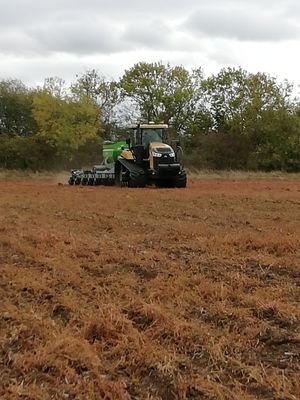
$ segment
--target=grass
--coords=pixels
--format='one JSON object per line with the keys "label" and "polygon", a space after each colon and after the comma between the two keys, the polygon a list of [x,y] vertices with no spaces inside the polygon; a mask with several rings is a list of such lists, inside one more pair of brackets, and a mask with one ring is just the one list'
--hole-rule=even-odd
{"label": "grass", "polygon": [[300,393],[300,290],[299,286],[300,228],[299,220],[300,186],[298,179],[284,179],[281,175],[273,179],[231,176],[191,179],[186,190],[146,188],[134,190],[111,187],[72,187],[57,184],[61,176],[44,180],[28,177],[16,180],[7,178],[3,181],[0,202],[0,398],[5,400],[70,399],[120,399],[177,400],[194,399],[217,400],[268,399],[297,400]]}

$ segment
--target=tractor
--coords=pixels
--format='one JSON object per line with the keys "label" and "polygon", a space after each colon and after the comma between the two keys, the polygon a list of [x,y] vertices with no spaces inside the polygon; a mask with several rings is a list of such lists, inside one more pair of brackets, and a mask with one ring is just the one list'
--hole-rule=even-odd
{"label": "tractor", "polygon": [[101,165],[96,165],[90,170],[82,170],[78,169],[72,170],[69,184],[108,185],[126,186],[132,188],[144,187],[147,185],[155,185],[158,187],[167,187],[182,188],[186,187],[187,179],[186,173],[182,164],[183,152],[178,140],[173,147],[166,143],[168,125],[150,122],[146,124],[139,123],[131,127],[131,136],[125,141],[109,142],[107,141],[103,143],[103,161]]}

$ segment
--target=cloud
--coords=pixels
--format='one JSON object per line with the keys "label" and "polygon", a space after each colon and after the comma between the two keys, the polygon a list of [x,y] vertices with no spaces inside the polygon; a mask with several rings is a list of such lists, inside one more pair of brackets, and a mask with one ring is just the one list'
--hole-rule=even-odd
{"label": "cloud", "polygon": [[11,30],[7,30],[4,32],[0,33],[0,53],[8,55],[13,55],[17,54],[21,56],[25,56],[30,57],[38,53],[42,54],[44,53],[37,39],[27,33],[18,31]]}
{"label": "cloud", "polygon": [[117,26],[107,24],[106,22],[91,17],[86,19],[67,21],[59,21],[53,24],[46,24],[30,29],[31,35],[37,39],[44,50],[50,52],[75,54],[80,55],[85,55],[98,53],[107,54],[128,50],[129,47],[124,45],[120,38]]}
{"label": "cloud", "polygon": [[2,9],[0,16],[0,53],[20,55],[26,54],[30,56],[39,54],[62,53],[79,55],[96,54],[111,54],[124,52],[135,49],[166,50],[180,51],[186,49],[198,52],[197,38],[214,38],[233,39],[244,41],[276,41],[299,37],[299,26],[294,14],[300,13],[298,2],[294,0],[277,1],[273,7],[271,0],[253,0],[251,3],[245,0],[212,0],[205,4],[196,0],[172,0],[172,4],[158,0],[147,2],[135,0],[50,0],[39,1],[35,0],[9,0]]}
{"label": "cloud", "polygon": [[207,73],[215,72],[223,66],[232,65],[275,73],[288,78],[298,76],[300,64],[296,56],[300,43],[299,27],[300,7],[298,0],[220,0],[203,1],[199,0],[146,1],[133,0],[0,0],[1,9],[0,18],[0,78],[9,76],[23,79],[28,82],[41,82],[45,77],[56,75],[67,79],[73,79],[75,74],[91,68],[96,68],[105,75],[117,77],[137,62],[170,61],[173,65],[180,64],[189,68],[202,66]]}
{"label": "cloud", "polygon": [[152,49],[162,49],[170,44],[170,39],[172,35],[172,30],[159,20],[139,22],[135,24],[129,26],[126,31],[122,38],[126,43],[130,43],[136,47],[141,47]]}
{"label": "cloud", "polygon": [[275,41],[286,40],[300,37],[300,31],[299,26],[278,9],[273,10],[271,9],[265,10],[251,6],[241,8],[240,6],[224,7],[204,7],[198,10],[185,21],[183,28],[194,34],[214,38],[214,37],[221,38],[234,39],[242,41]]}

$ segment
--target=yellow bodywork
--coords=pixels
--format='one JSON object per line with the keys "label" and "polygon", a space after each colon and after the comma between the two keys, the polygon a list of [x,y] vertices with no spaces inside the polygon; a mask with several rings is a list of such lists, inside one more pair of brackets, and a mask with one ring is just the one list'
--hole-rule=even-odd
{"label": "yellow bodywork", "polygon": [[153,153],[153,149],[157,148],[158,147],[164,147],[168,148],[171,147],[166,144],[161,142],[151,142],[150,144],[149,151],[149,155],[150,169],[154,169]]}
{"label": "yellow bodywork", "polygon": [[[170,146],[164,143],[160,142],[151,142],[149,148],[149,158],[147,159],[145,159],[145,161],[149,161],[150,167],[150,169],[154,169],[153,154],[153,150],[158,147],[160,148],[165,147],[169,148]],[[125,159],[126,160],[134,160],[134,156],[131,150],[126,149],[121,152],[121,157]],[[153,127],[153,125],[149,125],[152,127]]]}
{"label": "yellow bodywork", "polygon": [[167,129],[168,127],[168,125],[166,124],[141,124],[138,126],[142,129]]}
{"label": "yellow bodywork", "polygon": [[121,157],[122,157],[127,160],[134,160],[134,157],[132,151],[128,150],[123,150],[121,153]]}

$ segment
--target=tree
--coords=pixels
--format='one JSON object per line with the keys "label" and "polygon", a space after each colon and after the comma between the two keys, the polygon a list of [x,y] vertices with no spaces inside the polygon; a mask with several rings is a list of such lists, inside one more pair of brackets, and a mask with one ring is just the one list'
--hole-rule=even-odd
{"label": "tree", "polygon": [[44,82],[43,89],[51,95],[58,98],[59,99],[63,99],[67,97],[67,91],[68,93],[67,85],[65,80],[59,77],[49,77],[44,80]]}
{"label": "tree", "polygon": [[169,64],[165,65],[161,63],[148,63],[142,62],[135,65],[130,69],[126,71],[120,81],[123,96],[134,102],[138,107],[140,112],[140,116],[148,121],[153,120],[157,121],[162,120],[168,124],[171,119],[176,130],[185,130],[189,120],[193,119],[195,106],[199,98],[199,90],[202,77],[202,73],[201,68],[190,73],[184,68],[180,66],[173,67]]}
{"label": "tree", "polygon": [[13,135],[30,135],[36,133],[37,127],[32,112],[32,92],[26,88],[22,82],[17,80],[5,80],[0,82],[0,134]]}
{"label": "tree", "polygon": [[212,129],[221,133],[234,133],[250,135],[258,142],[260,141],[259,133],[264,114],[269,111],[288,110],[290,106],[289,101],[291,90],[290,85],[279,85],[276,80],[263,73],[251,74],[241,69],[228,68],[222,70],[215,76],[209,78],[203,82],[203,93],[208,110],[211,114],[213,123]]}
{"label": "tree", "polygon": [[266,116],[263,127],[264,129],[264,139],[257,147],[255,153],[257,159],[258,167],[269,170],[278,169],[289,171],[300,171],[300,119],[295,109],[294,111],[288,113],[282,109],[278,111],[270,110]]}
{"label": "tree", "polygon": [[[291,101],[291,86],[286,82],[280,84],[274,79],[263,73],[252,74],[240,69],[227,68],[222,70],[216,75],[202,81],[202,91],[203,99],[199,113],[198,121],[194,120],[193,131],[196,144],[198,135],[201,142],[201,134],[205,128],[210,135],[218,135],[217,139],[212,139],[205,142],[210,144],[206,151],[215,155],[214,165],[223,168],[227,165],[233,168],[254,167],[260,165],[262,158],[266,156],[268,149],[277,144],[279,149],[282,140],[286,142],[292,133],[292,126],[296,126],[292,121],[292,113],[293,105]],[[278,156],[282,161],[282,156]]]}
{"label": "tree", "polygon": [[97,106],[102,119],[104,128],[109,136],[110,133],[116,122],[116,108],[121,100],[119,87],[117,82],[113,81],[108,81],[93,68],[77,78],[77,81],[71,86],[71,90],[74,96],[79,99],[82,97],[88,98]]}
{"label": "tree", "polygon": [[98,115],[98,111],[93,103],[87,97],[82,97],[77,100],[70,98],[63,100],[53,96],[44,90],[36,93],[33,100],[33,113],[38,125],[39,131],[38,135],[45,140],[47,144],[56,149],[57,153],[68,156],[74,150],[85,144],[88,140],[96,137],[101,127]]}

